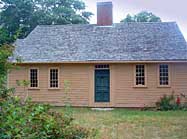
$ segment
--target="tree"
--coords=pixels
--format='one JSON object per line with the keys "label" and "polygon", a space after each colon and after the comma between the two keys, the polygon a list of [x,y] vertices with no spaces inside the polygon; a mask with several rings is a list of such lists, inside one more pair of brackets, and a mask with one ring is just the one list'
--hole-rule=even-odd
{"label": "tree", "polygon": [[44,25],[61,24],[85,24],[89,23],[89,19],[92,14],[93,13],[85,11],[85,3],[80,0],[0,0],[0,37],[4,39],[0,39],[0,44],[11,43],[18,37],[19,38],[23,38],[27,36],[37,25],[46,24]]}
{"label": "tree", "polygon": [[21,0],[23,1],[15,0],[2,0],[0,1],[4,4],[3,5],[0,10],[0,20],[1,30],[3,30],[3,32],[6,32],[6,37],[8,34],[8,40],[5,39],[3,43],[10,43],[14,41],[17,37],[14,37],[18,35],[19,33],[21,37],[21,30],[22,30],[27,26],[29,25],[29,22],[31,19],[32,14],[34,10],[34,6],[32,2],[28,0]]}
{"label": "tree", "polygon": [[127,15],[125,19],[124,19],[120,22],[161,22],[161,18],[157,16],[150,12],[144,11],[143,11],[139,13],[133,16],[132,16],[129,14]]}
{"label": "tree", "polygon": [[4,46],[0,47],[0,98],[3,98],[7,96],[9,92],[11,92],[12,89],[7,88],[6,81],[6,77],[9,69],[11,69],[13,65],[10,62],[9,64],[8,57],[11,56],[13,48],[12,46],[8,45],[2,45]]}

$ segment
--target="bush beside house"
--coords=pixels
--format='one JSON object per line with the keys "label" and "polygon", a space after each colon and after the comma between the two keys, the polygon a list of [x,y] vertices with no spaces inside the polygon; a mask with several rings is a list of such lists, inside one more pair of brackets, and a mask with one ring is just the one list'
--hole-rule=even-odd
{"label": "bush beside house", "polygon": [[56,139],[60,138],[61,139],[75,139],[86,138],[91,134],[91,130],[72,124],[73,119],[71,116],[61,113],[53,111],[50,110],[50,106],[42,104],[37,104],[33,103],[29,100],[27,100],[23,105],[23,101],[18,97],[14,97],[10,96],[9,97],[5,99],[1,98],[0,101],[1,112],[0,113],[0,138],[2,139],[17,138],[33,138]]}
{"label": "bush beside house", "polygon": [[[172,110],[187,110],[187,101],[186,96],[181,95],[181,97],[179,96],[176,97],[173,92],[171,95],[165,95],[162,97],[160,99],[157,103],[156,101],[156,106],[157,110],[165,111]],[[181,101],[183,97],[185,99],[183,103]]]}
{"label": "bush beside house", "polygon": [[91,135],[92,131],[88,129],[80,127],[81,126],[72,124],[73,118],[66,113],[62,113],[51,111],[50,105],[40,104],[36,104],[27,99],[24,101],[18,97],[14,96],[14,88],[7,88],[6,83],[6,76],[8,72],[13,66],[13,65],[9,63],[7,59],[11,54],[12,49],[8,47],[1,47],[0,50],[0,107],[0,139],[20,138],[41,139],[39,138],[46,139],[59,139],[57,138],[64,139],[77,139],[86,138]]}

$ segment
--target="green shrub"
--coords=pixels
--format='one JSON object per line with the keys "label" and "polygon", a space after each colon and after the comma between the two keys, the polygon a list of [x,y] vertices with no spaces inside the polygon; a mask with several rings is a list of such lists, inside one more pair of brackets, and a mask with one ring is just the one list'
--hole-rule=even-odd
{"label": "green shrub", "polygon": [[157,102],[156,105],[159,110],[169,110],[173,109],[174,102],[174,98],[175,99],[173,94],[169,96],[165,95],[159,99],[161,100]]}
{"label": "green shrub", "polygon": [[[40,104],[36,104],[27,99],[28,95],[28,92],[24,91],[26,94],[24,101],[17,97],[12,94],[15,90],[7,88],[6,80],[7,74],[10,69],[15,66],[8,62],[8,58],[12,53],[13,47],[3,46],[0,49],[0,139],[11,139],[15,138],[22,139],[78,139],[87,138],[92,135],[92,130],[86,129],[88,128],[83,128],[77,125],[72,124],[73,118],[69,115],[52,111],[49,105]],[[25,80],[17,83],[20,85],[24,85],[25,88],[28,84]]]}
{"label": "green shrub", "polygon": [[187,104],[185,103],[182,104],[180,101],[181,98],[178,96],[179,102],[177,102],[177,97],[176,99],[173,93],[170,95],[165,95],[162,97],[160,99],[157,103],[156,101],[156,106],[157,110],[165,111],[172,110],[187,110]]}
{"label": "green shrub", "polygon": [[3,139],[19,138],[40,139],[76,139],[87,138],[90,134],[91,136],[91,130],[75,125],[72,124],[73,118],[67,116],[62,113],[50,110],[50,106],[49,105],[39,104],[32,103],[29,99],[23,104],[19,97],[9,97],[7,98],[1,98],[0,101],[0,138]]}
{"label": "green shrub", "polygon": [[11,93],[12,89],[8,89],[7,86],[7,76],[8,70],[10,70],[13,66],[10,62],[9,64],[8,57],[11,56],[13,48],[12,46],[6,45],[2,45],[4,46],[0,46],[0,99],[1,97],[5,98],[9,93],[10,91]]}

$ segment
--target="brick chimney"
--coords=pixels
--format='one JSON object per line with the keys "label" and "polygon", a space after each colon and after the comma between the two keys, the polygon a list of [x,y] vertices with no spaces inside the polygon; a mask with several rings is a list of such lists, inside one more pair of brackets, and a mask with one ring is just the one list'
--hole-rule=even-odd
{"label": "brick chimney", "polygon": [[102,26],[111,26],[113,23],[113,7],[112,2],[98,2],[97,5],[97,25]]}

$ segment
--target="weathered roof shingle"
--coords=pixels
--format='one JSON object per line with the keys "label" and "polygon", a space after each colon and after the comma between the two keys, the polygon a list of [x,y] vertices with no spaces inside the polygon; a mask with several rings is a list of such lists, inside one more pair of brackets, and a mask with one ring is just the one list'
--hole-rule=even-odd
{"label": "weathered roof shingle", "polygon": [[21,57],[24,63],[35,62],[63,62],[67,61],[71,62],[82,61],[144,61],[181,60],[187,60],[187,46],[184,38],[176,23],[174,22],[166,23],[125,23],[115,24],[109,27],[108,26],[86,25],[42,25],[38,26],[29,34],[27,38],[21,40],[17,40],[15,44],[16,48],[15,47],[14,56],[10,59],[14,62],[16,61],[16,57]]}

